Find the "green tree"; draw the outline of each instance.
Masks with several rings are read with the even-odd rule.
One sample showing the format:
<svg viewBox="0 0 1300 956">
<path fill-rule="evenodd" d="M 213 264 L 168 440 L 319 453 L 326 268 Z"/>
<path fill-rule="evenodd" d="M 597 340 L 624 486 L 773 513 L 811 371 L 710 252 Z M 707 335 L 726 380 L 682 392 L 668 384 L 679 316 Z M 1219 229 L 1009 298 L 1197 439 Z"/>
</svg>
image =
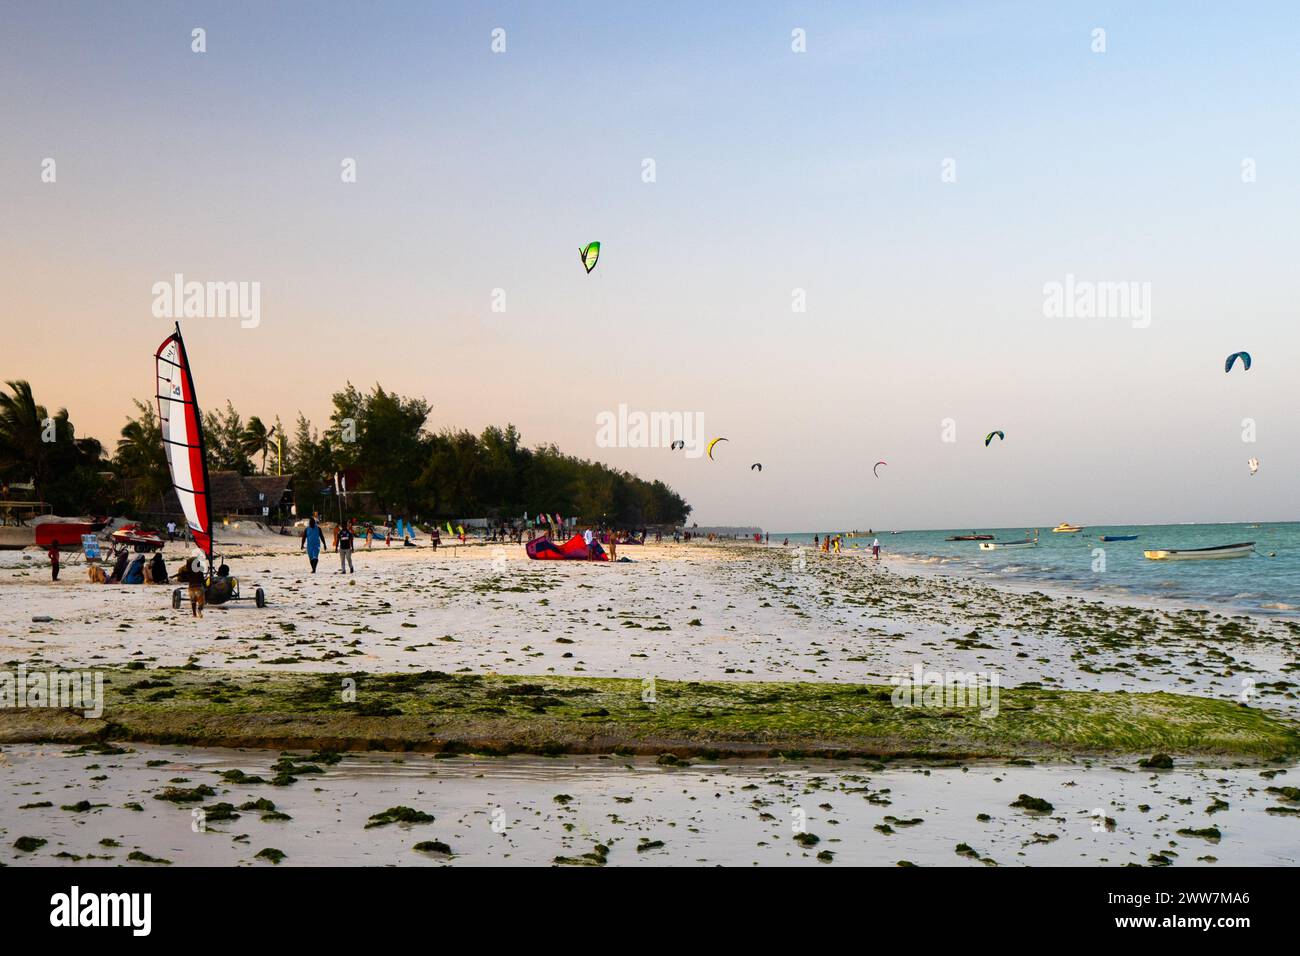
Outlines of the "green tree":
<svg viewBox="0 0 1300 956">
<path fill-rule="evenodd" d="M 265 474 L 267 458 L 273 447 L 273 441 L 269 429 L 258 416 L 252 416 L 240 434 L 239 442 L 241 452 L 249 458 L 260 455 L 262 464 L 260 473 Z"/>
<path fill-rule="evenodd" d="M 33 481 L 36 498 L 47 502 L 58 512 L 79 512 L 102 503 L 106 489 L 97 477 L 103 448 L 95 439 L 78 439 L 66 408 L 51 416 L 46 407 L 36 402 L 29 382 L 22 380 L 6 382 L 10 394 L 0 393 L 0 481 Z"/>
<path fill-rule="evenodd" d="M 113 464 L 119 478 L 129 490 L 129 503 L 138 509 L 164 497 L 171 487 L 165 447 L 162 441 L 161 426 L 153 404 L 133 399 L 138 417 L 128 419 L 127 424 L 122 427 L 116 448 Z"/>
</svg>

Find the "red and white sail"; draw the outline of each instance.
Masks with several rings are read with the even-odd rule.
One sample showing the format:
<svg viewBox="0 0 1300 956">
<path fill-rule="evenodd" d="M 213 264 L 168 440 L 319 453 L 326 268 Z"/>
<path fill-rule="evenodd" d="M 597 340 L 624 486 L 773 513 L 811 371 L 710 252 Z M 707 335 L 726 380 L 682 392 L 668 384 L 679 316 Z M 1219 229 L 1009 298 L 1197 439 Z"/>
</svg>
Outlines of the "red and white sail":
<svg viewBox="0 0 1300 956">
<path fill-rule="evenodd" d="M 157 397 L 162 436 L 172 482 L 196 544 L 211 561 L 213 553 L 210 498 L 201 415 L 195 395 L 187 354 L 177 325 L 176 331 L 162 342 L 156 353 L 157 375 Z"/>
</svg>

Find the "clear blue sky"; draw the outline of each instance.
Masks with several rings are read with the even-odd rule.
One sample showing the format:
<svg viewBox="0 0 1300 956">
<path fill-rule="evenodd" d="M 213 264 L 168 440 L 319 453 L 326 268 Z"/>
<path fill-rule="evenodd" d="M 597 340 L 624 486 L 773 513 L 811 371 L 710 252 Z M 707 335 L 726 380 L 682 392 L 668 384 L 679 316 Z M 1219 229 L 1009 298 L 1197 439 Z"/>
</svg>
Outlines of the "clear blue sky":
<svg viewBox="0 0 1300 956">
<path fill-rule="evenodd" d="M 1296 122 L 1300 21 L 1290 4 L 859 3 L 759 4 L 49 4 L 8 5 L 0 17 L 0 205 L 0 377 L 30 377 L 42 402 L 67 406 L 81 430 L 111 441 L 135 397 L 151 394 L 150 355 L 170 324 L 150 315 L 151 283 L 172 276 L 262 283 L 262 326 L 250 331 L 222 319 L 191 320 L 185 328 L 205 404 L 231 399 L 245 415 L 326 418 L 329 392 L 347 378 L 429 398 L 435 427 L 516 421 L 526 437 L 670 481 L 694 504 L 700 523 L 760 523 L 770 528 L 905 527 L 1298 518 L 1296 382 L 1300 379 L 1294 227 L 1300 203 L 1300 137 Z M 709 434 L 730 437 L 713 464 L 654 449 L 597 449 L 594 416 L 623 402 L 642 410 L 701 411 Z M 1118 319 L 1046 319 L 1042 287 L 1071 273 L 1084 280 L 1150 282 L 1151 328 Z M 1222 357 L 1244 347 L 1257 358 L 1251 373 L 1223 375 Z M 601 240 L 602 263 L 587 277 L 576 260 L 578 245 Z M 358 183 L 340 183 L 342 158 L 357 158 Z M 940 419 L 957 420 L 958 443 L 940 443 Z M 191 28 L 206 28 L 208 53 L 190 52 Z M 39 181 L 44 156 L 58 160 L 57 184 Z M 1256 445 L 1239 440 L 1244 416 L 1259 422 Z M 489 311 L 492 289 L 506 289 L 507 313 Z M 490 52 L 494 27 L 507 30 L 507 53 Z M 807 53 L 791 52 L 791 29 L 807 31 Z M 793 288 L 806 289 L 808 312 L 791 313 Z M 657 183 L 640 181 L 644 157 L 656 160 Z M 1005 429 L 1006 443 L 984 449 L 988 429 Z M 957 182 L 940 181 L 944 159 L 956 160 Z M 1106 53 L 1090 51 L 1096 27 L 1106 29 Z M 1257 182 L 1241 182 L 1244 158 L 1256 161 Z M 871 463 L 890 460 L 886 479 L 871 478 Z"/>
</svg>

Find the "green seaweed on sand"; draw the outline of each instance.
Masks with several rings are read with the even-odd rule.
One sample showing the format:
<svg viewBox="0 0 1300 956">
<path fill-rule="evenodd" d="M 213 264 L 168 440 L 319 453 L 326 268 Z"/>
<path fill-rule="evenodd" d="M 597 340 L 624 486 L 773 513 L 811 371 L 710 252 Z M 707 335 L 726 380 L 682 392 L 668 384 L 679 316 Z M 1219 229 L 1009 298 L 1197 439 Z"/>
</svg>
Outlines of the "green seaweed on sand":
<svg viewBox="0 0 1300 956">
<path fill-rule="evenodd" d="M 284 852 L 276 848 L 264 848 L 255 855 L 254 859 L 264 859 L 269 861 L 274 864 L 278 865 L 287 856 Z"/>
<path fill-rule="evenodd" d="M 1167 754 L 1162 753 L 1158 753 L 1146 758 L 1142 759 L 1138 761 L 1138 766 L 1148 769 L 1172 769 L 1174 765 L 1171 757 Z"/>
<path fill-rule="evenodd" d="M 414 845 L 413 849 L 418 852 L 449 856 L 453 853 L 447 844 L 440 841 L 423 841 Z"/>
<path fill-rule="evenodd" d="M 137 850 L 129 853 L 127 858 L 131 861 L 152 864 L 171 865 L 172 861 L 162 858 L 157 858 Z"/>
<path fill-rule="evenodd" d="M 48 841 L 42 838 L 24 836 L 18 838 L 13 845 L 18 851 L 26 853 L 31 853 L 45 845 Z"/>
<path fill-rule="evenodd" d="M 1216 827 L 1209 827 L 1196 829 L 1190 828 L 1183 828 L 1176 831 L 1179 835 L 1198 837 L 1217 842 L 1221 839 L 1222 835 L 1221 831 Z"/>
<path fill-rule="evenodd" d="M 1023 809 L 1031 812 L 1042 813 L 1049 813 L 1053 811 L 1053 804 L 1041 798 L 1035 797 L 1023 793 L 1018 796 L 1017 800 L 1010 804 L 1011 807 Z"/>
<path fill-rule="evenodd" d="M 175 696 L 153 701 L 122 694 L 108 667 L 104 719 L 89 719 L 51 712 L 0 711 L 0 742 L 88 742 L 78 753 L 122 753 L 107 740 L 130 740 L 171 745 L 321 748 L 307 758 L 282 755 L 273 784 L 288 785 L 300 774 L 318 773 L 342 750 L 410 750 L 506 753 L 604 753 L 669 754 L 678 761 L 711 752 L 721 757 L 801 754 L 806 757 L 867 756 L 1023 758 L 1074 754 L 1134 754 L 1293 758 L 1300 754 L 1300 731 L 1292 720 L 1263 709 L 1238 707 L 1234 702 L 1178 694 L 1075 691 L 1025 687 L 1001 689 L 999 714 L 989 717 L 976 708 L 945 709 L 941 719 L 914 719 L 917 708 L 893 708 L 887 686 L 817 682 L 657 681 L 655 703 L 641 701 L 641 682 L 633 678 L 452 674 L 430 671 L 407 674 L 357 674 L 369 697 L 365 709 L 339 700 L 339 674 L 153 669 L 153 677 L 170 681 Z M 229 772 L 228 783 L 255 782 Z"/>
<path fill-rule="evenodd" d="M 365 827 L 372 828 L 397 823 L 415 824 L 433 822 L 435 818 L 430 814 L 404 806 L 394 806 L 371 816 Z"/>
<path fill-rule="evenodd" d="M 154 794 L 154 799 L 179 803 L 188 802 L 199 802 L 215 794 L 215 789 L 203 784 L 193 788 L 168 787 L 158 794 Z"/>
<path fill-rule="evenodd" d="M 606 866 L 609 850 L 605 844 L 596 844 L 591 852 L 576 857 L 556 856 L 552 862 L 556 865 L 581 866 Z"/>
</svg>

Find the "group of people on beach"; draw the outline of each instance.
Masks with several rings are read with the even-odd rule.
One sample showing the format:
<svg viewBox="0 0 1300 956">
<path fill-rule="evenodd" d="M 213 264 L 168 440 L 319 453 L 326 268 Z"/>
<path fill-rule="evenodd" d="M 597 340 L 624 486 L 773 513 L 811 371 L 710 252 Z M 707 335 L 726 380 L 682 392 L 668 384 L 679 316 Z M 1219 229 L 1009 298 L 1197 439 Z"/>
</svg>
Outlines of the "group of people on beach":
<svg viewBox="0 0 1300 956">
<path fill-rule="evenodd" d="M 840 534 L 828 535 L 823 538 L 815 533 L 814 538 L 814 548 L 823 552 L 837 554 L 842 552 L 842 544 L 844 536 Z M 880 561 L 881 546 L 878 538 L 873 538 L 870 548 L 875 561 Z M 783 546 L 788 545 L 788 538 L 783 542 Z"/>
<path fill-rule="evenodd" d="M 105 563 L 95 558 L 88 558 L 88 576 L 93 583 L 121 584 L 169 584 L 170 577 L 161 551 L 155 551 L 152 558 L 147 560 L 145 554 L 140 553 L 131 561 L 129 548 L 116 546 L 112 552 L 113 564 L 112 572 L 104 572 Z M 58 582 L 62 564 L 60 542 L 55 538 L 46 552 L 50 562 L 52 582 Z"/>
</svg>

